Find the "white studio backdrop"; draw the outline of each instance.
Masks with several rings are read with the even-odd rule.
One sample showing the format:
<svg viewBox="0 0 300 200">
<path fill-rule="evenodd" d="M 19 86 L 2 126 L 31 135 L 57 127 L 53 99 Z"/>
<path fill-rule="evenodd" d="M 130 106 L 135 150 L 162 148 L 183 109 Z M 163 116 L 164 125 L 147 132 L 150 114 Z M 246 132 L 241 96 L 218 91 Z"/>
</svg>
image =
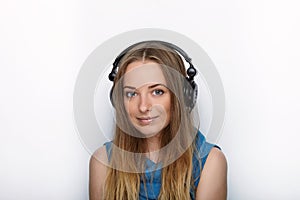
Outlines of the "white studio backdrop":
<svg viewBox="0 0 300 200">
<path fill-rule="evenodd" d="M 64 199 L 77 200 L 88 199 L 88 164 L 90 156 L 81 143 L 76 131 L 73 119 L 73 91 L 76 78 L 81 66 L 90 53 L 103 42 L 115 35 L 138 28 L 159 28 L 172 30 L 183 34 L 195 41 L 205 50 L 214 63 L 223 81 L 226 98 L 226 119 L 221 138 L 218 142 L 227 157 L 229 169 L 228 176 L 228 200 L 277 199 L 300 199 L 299 187 L 300 183 L 299 133 L 300 94 L 299 63 L 300 30 L 299 25 L 300 16 L 298 1 L 245 0 L 181 1 L 84 1 L 27 1 L 5 0 L 0 2 L 0 92 L 0 135 L 0 200 L 29 199 Z"/>
</svg>

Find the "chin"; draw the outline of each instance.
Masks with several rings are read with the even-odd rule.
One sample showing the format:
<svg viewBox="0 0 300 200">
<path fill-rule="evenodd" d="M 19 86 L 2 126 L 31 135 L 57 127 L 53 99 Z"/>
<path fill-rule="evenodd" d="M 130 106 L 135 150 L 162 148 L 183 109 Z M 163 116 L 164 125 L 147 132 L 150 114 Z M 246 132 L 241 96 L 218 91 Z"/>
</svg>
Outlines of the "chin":
<svg viewBox="0 0 300 200">
<path fill-rule="evenodd" d="M 169 124 L 163 123 L 154 123 L 156 124 L 145 125 L 147 126 L 142 126 L 139 124 L 135 124 L 134 126 L 140 133 L 141 135 L 142 133 L 141 137 L 145 138 L 149 138 L 157 135 L 161 133 L 168 125 Z"/>
<path fill-rule="evenodd" d="M 146 126 L 140 127 L 142 126 L 136 126 L 136 128 L 143 136 L 141 137 L 147 138 L 152 137 L 158 134 L 162 131 L 163 127 L 156 127 Z"/>
</svg>

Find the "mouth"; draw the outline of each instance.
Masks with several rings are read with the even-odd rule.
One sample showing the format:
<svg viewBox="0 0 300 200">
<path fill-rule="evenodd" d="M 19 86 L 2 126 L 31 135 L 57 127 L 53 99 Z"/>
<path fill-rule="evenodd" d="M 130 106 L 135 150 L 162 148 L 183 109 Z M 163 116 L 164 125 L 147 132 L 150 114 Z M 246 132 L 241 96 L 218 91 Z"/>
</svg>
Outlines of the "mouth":
<svg viewBox="0 0 300 200">
<path fill-rule="evenodd" d="M 136 118 L 141 125 L 147 125 L 151 124 L 154 120 L 158 118 L 160 116 L 156 116 L 154 117 L 136 117 Z"/>
</svg>

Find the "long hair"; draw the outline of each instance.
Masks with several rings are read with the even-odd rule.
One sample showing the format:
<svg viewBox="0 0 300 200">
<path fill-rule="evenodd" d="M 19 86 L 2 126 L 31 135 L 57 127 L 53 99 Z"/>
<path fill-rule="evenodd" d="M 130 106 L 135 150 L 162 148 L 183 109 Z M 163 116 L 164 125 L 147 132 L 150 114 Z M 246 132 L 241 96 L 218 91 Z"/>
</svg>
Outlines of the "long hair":
<svg viewBox="0 0 300 200">
<path fill-rule="evenodd" d="M 185 83 L 186 72 L 184 64 L 180 56 L 174 50 L 156 42 L 145 42 L 135 47 L 125 54 L 119 64 L 119 69 L 114 81 L 112 97 L 116 111 L 116 125 L 109 163 L 110 166 L 107 171 L 107 176 L 105 182 L 104 199 L 111 200 L 121 200 L 138 199 L 141 180 L 145 180 L 144 172 L 145 166 L 144 160 L 145 156 L 142 154 L 147 152 L 146 138 L 134 137 L 139 132 L 131 124 L 124 107 L 123 83 L 122 78 L 126 71 L 126 67 L 131 63 L 135 61 L 152 61 L 166 67 L 161 67 L 171 94 L 171 106 L 170 111 L 171 119 L 169 124 L 164 129 L 160 139 L 161 143 L 161 148 L 160 157 L 163 164 L 161 179 L 161 186 L 159 199 L 190 199 L 190 193 L 192 189 L 195 192 L 194 182 L 192 174 L 193 167 L 192 162 L 194 147 L 195 130 L 191 113 L 185 109 L 183 88 Z M 138 132 L 131 135 L 127 133 L 124 130 L 130 130 Z"/>
</svg>

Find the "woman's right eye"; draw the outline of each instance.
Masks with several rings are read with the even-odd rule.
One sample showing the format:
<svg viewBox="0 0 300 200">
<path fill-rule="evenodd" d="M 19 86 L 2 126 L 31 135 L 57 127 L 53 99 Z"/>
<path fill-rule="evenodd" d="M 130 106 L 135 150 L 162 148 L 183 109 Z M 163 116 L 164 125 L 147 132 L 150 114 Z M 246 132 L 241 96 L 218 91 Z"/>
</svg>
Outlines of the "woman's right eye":
<svg viewBox="0 0 300 200">
<path fill-rule="evenodd" d="M 125 95 L 127 98 L 131 98 L 137 95 L 138 94 L 134 91 L 127 91 L 126 90 Z"/>
</svg>

